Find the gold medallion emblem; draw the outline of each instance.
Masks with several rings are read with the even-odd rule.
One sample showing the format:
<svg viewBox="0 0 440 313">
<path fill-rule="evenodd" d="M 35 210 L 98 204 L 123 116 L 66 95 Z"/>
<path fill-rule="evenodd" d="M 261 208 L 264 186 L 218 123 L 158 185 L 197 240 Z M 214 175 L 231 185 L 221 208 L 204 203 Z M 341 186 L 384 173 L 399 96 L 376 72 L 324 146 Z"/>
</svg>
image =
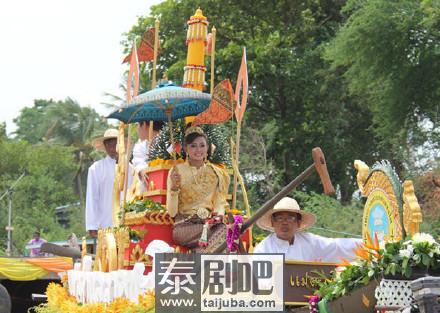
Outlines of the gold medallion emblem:
<svg viewBox="0 0 440 313">
<path fill-rule="evenodd" d="M 204 208 L 198 208 L 196 212 L 196 214 L 199 218 L 203 220 L 207 219 L 210 215 L 210 211 L 208 209 Z"/>
</svg>

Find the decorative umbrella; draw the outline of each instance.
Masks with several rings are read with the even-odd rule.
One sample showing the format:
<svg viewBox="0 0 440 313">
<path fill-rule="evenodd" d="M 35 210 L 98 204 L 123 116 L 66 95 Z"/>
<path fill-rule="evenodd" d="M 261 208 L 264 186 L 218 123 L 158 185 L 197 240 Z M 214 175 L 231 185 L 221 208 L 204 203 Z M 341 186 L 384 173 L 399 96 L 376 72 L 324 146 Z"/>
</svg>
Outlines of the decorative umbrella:
<svg viewBox="0 0 440 313">
<path fill-rule="evenodd" d="M 156 88 L 134 97 L 129 105 L 111 113 L 107 118 L 114 118 L 128 124 L 147 120 L 158 121 L 169 121 L 174 120 L 188 116 L 196 115 L 206 110 L 210 103 L 211 99 L 211 95 L 197 90 L 186 88 L 178 87 L 172 84 L 160 85 Z"/>
</svg>

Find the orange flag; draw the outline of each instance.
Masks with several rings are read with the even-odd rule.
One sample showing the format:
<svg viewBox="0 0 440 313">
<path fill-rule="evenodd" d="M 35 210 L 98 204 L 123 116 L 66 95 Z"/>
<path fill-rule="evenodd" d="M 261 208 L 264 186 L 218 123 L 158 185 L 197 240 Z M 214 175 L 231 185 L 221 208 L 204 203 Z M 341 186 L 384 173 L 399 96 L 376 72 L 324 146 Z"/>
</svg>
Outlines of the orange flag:
<svg viewBox="0 0 440 313">
<path fill-rule="evenodd" d="M 235 100 L 236 102 L 235 115 L 238 122 L 241 122 L 245 112 L 247 103 L 248 91 L 248 77 L 246 57 L 246 50 L 247 49 L 243 48 L 243 54 L 237 80 L 235 92 Z M 242 95 L 240 102 L 240 91 Z"/>
<path fill-rule="evenodd" d="M 212 33 L 208 33 L 207 38 L 207 42 L 205 48 L 205 53 L 207 56 L 211 56 L 212 52 L 212 40 L 213 38 Z"/>
<path fill-rule="evenodd" d="M 232 117 L 232 110 L 234 98 L 232 86 L 230 80 L 222 80 L 214 89 L 210 105 L 207 110 L 197 115 L 192 123 L 193 126 L 201 124 L 217 124 L 222 123 L 228 120 Z"/>
<path fill-rule="evenodd" d="M 136 50 L 136 45 L 134 42 L 132 49 L 135 53 L 133 53 L 130 57 L 130 66 L 128 75 L 127 80 L 127 104 L 131 104 L 130 103 L 133 97 L 137 96 L 138 91 L 139 87 L 139 65 Z M 131 92 L 132 82 L 133 80 L 133 95 Z"/>
<path fill-rule="evenodd" d="M 155 32 L 155 28 L 150 28 L 143 34 L 141 42 L 137 53 L 138 57 L 138 61 L 141 62 L 152 61 L 154 57 L 154 44 Z M 129 61 L 131 57 L 131 53 L 125 57 L 123 61 L 123 63 L 129 62 Z M 158 54 L 159 52 L 160 46 L 158 42 Z"/>
</svg>

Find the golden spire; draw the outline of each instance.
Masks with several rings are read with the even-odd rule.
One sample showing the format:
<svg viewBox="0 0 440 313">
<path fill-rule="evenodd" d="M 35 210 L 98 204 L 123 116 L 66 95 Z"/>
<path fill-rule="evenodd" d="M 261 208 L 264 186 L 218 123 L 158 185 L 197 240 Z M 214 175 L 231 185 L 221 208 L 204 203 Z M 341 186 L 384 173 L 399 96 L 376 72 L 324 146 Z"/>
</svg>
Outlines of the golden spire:
<svg viewBox="0 0 440 313">
<path fill-rule="evenodd" d="M 187 21 L 188 27 L 186 42 L 188 46 L 187 61 L 186 65 L 184 68 L 184 77 L 182 86 L 202 91 L 204 88 L 206 67 L 204 62 L 205 52 L 205 46 L 207 42 L 207 31 L 208 23 L 207 18 L 203 14 L 202 10 L 198 8 L 193 16 Z"/>
</svg>

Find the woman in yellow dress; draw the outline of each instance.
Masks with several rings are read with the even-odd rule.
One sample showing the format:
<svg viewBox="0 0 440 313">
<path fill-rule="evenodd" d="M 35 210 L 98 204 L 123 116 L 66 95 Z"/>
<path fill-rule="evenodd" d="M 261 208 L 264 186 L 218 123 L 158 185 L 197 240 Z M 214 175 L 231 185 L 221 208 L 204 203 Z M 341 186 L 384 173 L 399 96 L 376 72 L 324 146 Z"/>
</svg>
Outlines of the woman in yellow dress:
<svg viewBox="0 0 440 313">
<path fill-rule="evenodd" d="M 222 220 L 228 204 L 226 200 L 229 184 L 229 175 L 221 168 L 207 161 L 211 148 L 207 136 L 200 127 L 189 127 L 185 133 L 184 146 L 187 157 L 185 162 L 174 166 L 169 172 L 167 184 L 167 209 L 170 215 L 176 219 L 173 228 L 173 238 L 176 244 L 205 252 L 214 251 L 226 238 L 226 227 Z"/>
</svg>

